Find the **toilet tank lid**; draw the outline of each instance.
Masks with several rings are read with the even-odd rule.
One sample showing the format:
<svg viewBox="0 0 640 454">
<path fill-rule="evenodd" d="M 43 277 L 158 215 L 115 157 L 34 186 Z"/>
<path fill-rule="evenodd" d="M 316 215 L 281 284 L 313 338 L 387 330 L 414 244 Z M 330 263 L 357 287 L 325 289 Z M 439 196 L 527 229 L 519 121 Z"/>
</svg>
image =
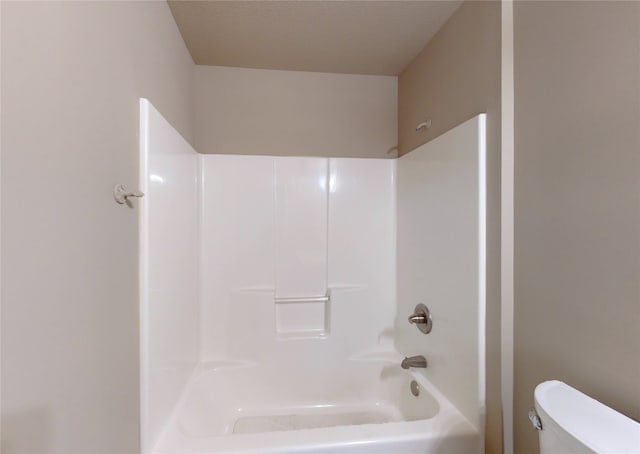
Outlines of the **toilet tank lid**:
<svg viewBox="0 0 640 454">
<path fill-rule="evenodd" d="M 554 380 L 544 382 L 538 385 L 534 391 L 536 407 L 543 422 L 543 431 L 545 422 L 554 424 L 591 449 L 600 453 L 640 453 L 640 424 L 583 393 L 560 381 Z"/>
</svg>

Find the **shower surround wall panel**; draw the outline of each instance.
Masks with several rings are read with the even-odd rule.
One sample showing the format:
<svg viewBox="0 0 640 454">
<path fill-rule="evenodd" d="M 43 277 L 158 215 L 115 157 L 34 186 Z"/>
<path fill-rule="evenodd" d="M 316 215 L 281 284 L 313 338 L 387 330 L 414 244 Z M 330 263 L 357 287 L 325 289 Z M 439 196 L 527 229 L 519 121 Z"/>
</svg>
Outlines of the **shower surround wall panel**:
<svg viewBox="0 0 640 454">
<path fill-rule="evenodd" d="M 395 185 L 396 160 L 391 160 L 330 158 L 328 235 L 329 241 L 328 262 L 329 284 L 331 291 L 331 334 L 343 343 L 350 355 L 366 354 L 378 350 L 393 350 L 393 322 L 395 314 Z"/>
<path fill-rule="evenodd" d="M 202 306 L 202 356 L 206 362 L 239 364 L 273 359 L 275 367 L 288 367 L 294 359 L 319 363 L 317 354 L 331 363 L 336 359 L 390 347 L 389 337 L 394 310 L 394 200 L 393 177 L 396 162 L 389 160 L 306 158 L 215 155 L 201 155 L 202 186 L 201 290 Z M 352 323 L 362 313 L 368 313 L 368 322 L 363 324 Z M 328 301 L 305 299 L 329 296 Z"/>
<path fill-rule="evenodd" d="M 140 211 L 140 300 L 141 422 L 142 452 L 150 452 L 199 361 L 198 242 L 198 187 L 197 182 L 198 154 L 146 99 L 141 99 L 140 136 L 140 187 L 145 197 L 134 200 Z"/>
<path fill-rule="evenodd" d="M 200 242 L 201 354 L 204 361 L 221 360 L 236 358 L 255 361 L 264 355 L 265 343 L 254 342 L 254 335 L 263 340 L 270 338 L 273 332 L 273 306 L 275 282 L 275 207 L 274 157 L 246 157 L 226 155 L 200 156 L 201 180 L 201 237 Z"/>
<path fill-rule="evenodd" d="M 275 292 L 277 298 L 292 298 L 304 296 L 324 296 L 327 288 L 327 221 L 328 187 L 328 158 L 278 158 L 274 159 L 276 192 L 275 201 L 276 236 L 276 287 Z"/>
<path fill-rule="evenodd" d="M 327 248 L 328 158 L 275 158 L 275 183 L 276 189 L 275 204 L 276 236 L 275 267 L 276 329 L 281 336 L 325 335 L 328 329 L 327 322 L 328 302 L 312 299 L 327 296 Z"/>
<path fill-rule="evenodd" d="M 481 432 L 484 409 L 484 385 L 485 242 L 485 115 L 481 114 L 400 158 L 398 162 L 398 204 L 397 229 L 398 317 L 396 324 L 397 348 L 404 354 L 422 354 L 429 360 L 429 367 L 423 372 L 458 408 Z M 425 303 L 433 314 L 433 331 L 426 336 L 407 323 L 404 315 L 412 313 L 415 303 Z"/>
</svg>

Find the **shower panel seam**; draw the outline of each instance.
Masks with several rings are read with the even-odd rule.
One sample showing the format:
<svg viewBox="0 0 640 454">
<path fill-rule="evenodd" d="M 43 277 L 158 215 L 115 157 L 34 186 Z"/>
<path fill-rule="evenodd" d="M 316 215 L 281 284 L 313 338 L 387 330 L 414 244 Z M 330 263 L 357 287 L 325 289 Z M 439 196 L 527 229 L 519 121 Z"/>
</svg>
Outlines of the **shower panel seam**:
<svg viewBox="0 0 640 454">
<path fill-rule="evenodd" d="M 279 228 L 277 208 L 278 206 L 278 196 L 277 185 L 278 177 L 277 164 L 278 158 L 274 157 L 272 161 L 272 195 L 273 205 L 272 214 L 273 236 L 273 255 L 274 259 L 272 264 L 273 288 L 273 292 L 274 300 L 277 296 L 277 292 L 278 282 L 277 283 L 279 257 L 278 253 L 279 241 L 278 239 L 279 235 Z M 274 305 L 272 314 L 273 318 L 273 326 L 275 327 L 277 322 L 276 317 L 276 309 Z"/>
<path fill-rule="evenodd" d="M 197 286 L 197 296 L 199 316 L 198 331 L 198 367 L 204 362 L 204 338 L 203 334 L 204 330 L 203 323 L 204 325 L 203 309 L 204 305 L 203 296 L 204 293 L 202 287 L 204 281 L 203 276 L 203 247 L 202 249 L 203 239 L 204 197 L 204 166 L 203 164 L 204 156 L 200 154 L 197 157 L 197 172 L 196 176 L 197 194 L 198 199 L 197 202 L 197 226 L 198 230 L 197 235 L 198 240 L 197 269 L 197 277 L 198 281 Z"/>
<path fill-rule="evenodd" d="M 330 217 L 330 201 L 331 185 L 330 187 L 331 179 L 330 177 L 331 173 L 331 168 L 332 158 L 326 158 L 326 169 L 325 180 L 326 202 L 325 233 L 325 279 L 326 295 L 330 296 L 329 277 L 329 268 L 330 248 L 329 239 Z M 325 324 L 324 328 L 327 335 L 330 333 L 331 321 L 330 319 L 331 315 L 331 298 L 325 303 Z"/>
<path fill-rule="evenodd" d="M 478 388 L 480 399 L 480 423 L 481 433 L 485 434 L 486 416 L 486 293 L 487 289 L 486 280 L 486 208 L 487 181 L 486 168 L 486 114 L 481 114 L 479 118 L 478 139 L 479 144 L 478 163 L 478 238 L 479 245 L 478 256 L 478 293 L 479 297 L 478 306 Z M 484 448 L 484 436 L 481 437 L 481 453 Z"/>
</svg>

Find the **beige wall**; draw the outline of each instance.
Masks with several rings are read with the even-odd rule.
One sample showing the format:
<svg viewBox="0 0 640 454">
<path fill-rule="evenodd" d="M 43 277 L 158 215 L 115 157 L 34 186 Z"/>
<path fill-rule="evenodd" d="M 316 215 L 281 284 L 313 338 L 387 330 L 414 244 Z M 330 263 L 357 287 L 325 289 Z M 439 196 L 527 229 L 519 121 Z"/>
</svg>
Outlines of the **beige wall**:
<svg viewBox="0 0 640 454">
<path fill-rule="evenodd" d="M 527 421 L 527 411 L 533 403 L 532 391 L 537 383 L 550 379 L 560 379 L 633 418 L 640 418 L 640 11 L 640 2 L 515 2 L 515 394 L 515 451 L 519 454 L 538 453 L 537 433 Z"/>
<path fill-rule="evenodd" d="M 138 450 L 138 389 L 137 210 L 115 204 L 110 191 L 116 182 L 136 188 L 138 167 L 138 97 L 147 97 L 188 139 L 192 139 L 190 91 L 193 64 L 165 2 L 15 2 L 2 2 L 2 275 L 2 453 L 132 453 Z"/>
<path fill-rule="evenodd" d="M 404 154 L 481 112 L 487 112 L 487 174 L 488 178 L 487 223 L 487 378 L 487 415 L 486 452 L 490 454 L 502 452 L 500 388 L 500 124 L 500 32 L 501 28 L 500 2 L 466 1 L 400 76 L 398 88 L 398 129 L 400 154 Z M 427 119 L 432 119 L 432 128 L 426 131 L 416 132 L 414 126 Z"/>
<path fill-rule="evenodd" d="M 235 154 L 389 158 L 397 156 L 395 152 L 387 153 L 397 145 L 397 78 L 390 76 L 355 75 L 201 66 L 196 66 L 194 107 L 195 117 L 195 148 L 202 153 Z"/>
<path fill-rule="evenodd" d="M 472 1 L 465 2 L 421 52 L 400 75 L 398 95 L 398 130 L 400 154 L 404 154 L 474 116 L 485 111 L 488 115 L 490 131 L 499 131 L 500 55 L 500 2 Z M 427 119 L 432 119 L 431 129 L 416 132 L 414 127 Z"/>
</svg>

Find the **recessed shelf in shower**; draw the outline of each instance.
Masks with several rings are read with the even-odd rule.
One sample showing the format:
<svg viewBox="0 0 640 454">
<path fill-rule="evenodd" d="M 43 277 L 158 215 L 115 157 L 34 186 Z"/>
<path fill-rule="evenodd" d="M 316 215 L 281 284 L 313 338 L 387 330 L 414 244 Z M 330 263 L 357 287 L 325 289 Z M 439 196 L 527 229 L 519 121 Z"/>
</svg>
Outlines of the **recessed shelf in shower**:
<svg viewBox="0 0 640 454">
<path fill-rule="evenodd" d="M 325 295 L 316 297 L 291 297 L 275 298 L 275 307 L 276 331 L 279 339 L 290 339 L 316 337 L 323 337 L 327 335 L 329 331 L 328 323 L 329 319 L 328 314 L 330 302 L 329 293 Z"/>
</svg>

